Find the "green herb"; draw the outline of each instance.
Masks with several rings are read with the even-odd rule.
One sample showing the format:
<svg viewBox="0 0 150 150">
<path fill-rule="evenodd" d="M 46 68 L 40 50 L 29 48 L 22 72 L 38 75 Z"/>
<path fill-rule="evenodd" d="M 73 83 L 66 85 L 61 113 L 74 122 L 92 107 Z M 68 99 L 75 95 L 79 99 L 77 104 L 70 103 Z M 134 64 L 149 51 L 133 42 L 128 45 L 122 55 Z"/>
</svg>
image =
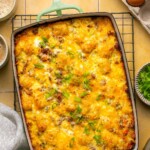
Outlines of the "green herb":
<svg viewBox="0 0 150 150">
<path fill-rule="evenodd" d="M 83 77 L 83 81 L 82 79 L 83 83 L 82 81 L 83 85 L 83 88 L 87 90 L 90 90 L 91 89 L 90 84 L 90 79 L 89 81 L 88 76 L 91 74 L 88 72 L 87 72 L 82 75 Z"/>
<path fill-rule="evenodd" d="M 44 68 L 44 65 L 43 65 L 39 63 L 35 64 L 34 63 L 35 68 L 39 68 L 40 69 Z"/>
<path fill-rule="evenodd" d="M 48 41 L 50 42 L 49 45 L 52 50 L 55 46 L 56 46 L 57 42 L 54 38 L 52 38 Z"/>
<path fill-rule="evenodd" d="M 62 78 L 62 73 L 58 71 L 59 72 L 55 72 L 56 79 L 57 77 L 58 79 Z"/>
<path fill-rule="evenodd" d="M 88 92 L 84 91 L 81 95 L 81 98 L 83 98 L 88 95 Z"/>
<path fill-rule="evenodd" d="M 44 42 L 41 42 L 39 43 L 40 47 L 44 48 L 46 45 Z"/>
<path fill-rule="evenodd" d="M 94 121 L 89 121 L 88 123 L 91 129 L 94 130 L 96 129 L 95 124 L 97 123 Z"/>
<path fill-rule="evenodd" d="M 81 102 L 81 98 L 77 97 L 76 96 L 74 100 L 77 102 Z"/>
<path fill-rule="evenodd" d="M 82 122 L 83 120 L 83 116 L 81 114 L 77 116 L 79 117 L 76 119 L 76 123 L 78 124 Z"/>
<path fill-rule="evenodd" d="M 83 74 L 83 78 L 84 76 L 85 78 L 89 76 L 90 74 L 91 73 L 87 72 Z"/>
<path fill-rule="evenodd" d="M 90 134 L 89 129 L 90 128 L 86 127 L 84 128 L 84 132 L 87 136 L 88 135 Z"/>
<path fill-rule="evenodd" d="M 67 51 L 67 55 L 68 55 L 72 58 L 74 58 L 74 53 L 71 51 Z"/>
<path fill-rule="evenodd" d="M 140 72 L 138 80 L 138 86 L 139 90 L 143 95 L 146 99 L 150 101 L 150 65 L 147 66 Z"/>
<path fill-rule="evenodd" d="M 72 118 L 73 119 L 77 122 L 75 123 L 80 123 L 83 119 L 83 117 L 81 113 L 82 111 L 81 107 L 78 105 L 78 106 L 74 112 L 70 112 L 70 115 Z"/>
<path fill-rule="evenodd" d="M 52 44 L 51 42 L 50 47 L 50 48 L 54 48 L 56 45 L 57 44 Z"/>
<path fill-rule="evenodd" d="M 94 137 L 93 137 L 97 144 L 97 145 L 101 144 L 101 136 L 99 135 L 94 135 Z"/>
<path fill-rule="evenodd" d="M 53 109 L 57 107 L 58 106 L 58 102 L 54 102 L 54 104 L 53 102 L 51 108 Z"/>
<path fill-rule="evenodd" d="M 65 91 L 62 92 L 62 93 L 65 98 L 68 99 L 70 95 L 69 92 Z"/>
<path fill-rule="evenodd" d="M 48 41 L 49 40 L 45 37 L 42 37 L 42 41 L 38 44 L 43 48 L 47 45 Z"/>
<path fill-rule="evenodd" d="M 48 43 L 48 39 L 46 37 L 42 37 L 42 39 L 44 43 Z"/>
<path fill-rule="evenodd" d="M 79 104 L 76 110 L 76 113 L 81 113 L 82 111 L 81 106 L 80 108 Z"/>
<path fill-rule="evenodd" d="M 53 96 L 58 92 L 54 89 L 51 89 L 50 91 L 45 94 L 45 98 L 48 99 L 48 98 Z"/>
<path fill-rule="evenodd" d="M 47 100 L 50 96 L 51 97 L 49 93 L 47 93 L 46 92 L 45 97 Z"/>
<path fill-rule="evenodd" d="M 101 132 L 101 130 L 100 129 L 96 129 L 97 132 Z"/>
<path fill-rule="evenodd" d="M 69 84 L 71 80 L 73 75 L 71 73 L 66 76 L 64 76 L 63 81 L 64 82 L 68 82 Z"/>
<path fill-rule="evenodd" d="M 69 145 L 70 148 L 72 148 L 74 144 L 75 140 L 75 137 L 71 138 Z"/>
<path fill-rule="evenodd" d="M 99 94 L 96 98 L 96 99 L 98 102 L 101 98 L 101 94 Z"/>
<path fill-rule="evenodd" d="M 83 88 L 87 90 L 90 90 L 91 89 L 90 84 L 90 80 L 86 78 L 83 80 Z"/>
</svg>

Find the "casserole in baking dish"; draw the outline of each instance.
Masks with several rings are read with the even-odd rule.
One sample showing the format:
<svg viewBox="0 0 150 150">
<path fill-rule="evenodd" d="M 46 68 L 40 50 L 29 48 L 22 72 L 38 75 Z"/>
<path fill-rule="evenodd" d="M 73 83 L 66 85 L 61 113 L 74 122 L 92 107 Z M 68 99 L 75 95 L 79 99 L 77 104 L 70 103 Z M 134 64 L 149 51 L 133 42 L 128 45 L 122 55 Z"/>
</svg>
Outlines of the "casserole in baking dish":
<svg viewBox="0 0 150 150">
<path fill-rule="evenodd" d="M 122 149 L 126 150 L 135 148 L 137 138 L 136 127 L 136 119 L 133 100 L 133 97 L 125 58 L 121 43 L 118 38 L 118 35 L 110 17 L 106 15 L 104 16 L 91 16 L 78 18 L 74 18 L 67 20 L 61 20 L 56 22 L 46 23 L 24 29 L 17 33 L 14 37 L 15 44 L 14 47 L 14 62 L 16 66 L 16 80 L 18 85 L 18 89 L 20 101 L 22 107 L 22 111 L 32 145 L 33 149 L 38 150 L 67 150 L 71 149 L 76 150 Z"/>
</svg>

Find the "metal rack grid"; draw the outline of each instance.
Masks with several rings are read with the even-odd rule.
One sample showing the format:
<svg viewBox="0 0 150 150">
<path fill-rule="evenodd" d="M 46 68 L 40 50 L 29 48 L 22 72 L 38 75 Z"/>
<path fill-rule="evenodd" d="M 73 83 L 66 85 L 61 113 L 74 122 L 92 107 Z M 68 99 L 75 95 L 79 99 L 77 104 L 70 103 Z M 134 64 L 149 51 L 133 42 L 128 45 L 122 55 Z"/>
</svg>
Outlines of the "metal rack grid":
<svg viewBox="0 0 150 150">
<path fill-rule="evenodd" d="M 134 84 L 135 71 L 134 62 L 134 19 L 132 15 L 130 13 L 126 12 L 122 12 L 120 13 L 112 13 L 115 19 L 119 29 L 123 43 L 125 50 L 126 55 L 129 68 L 132 84 L 133 86 Z M 13 31 L 19 28 L 32 23 L 36 22 L 36 16 L 38 15 L 16 15 L 12 20 L 12 31 Z M 17 95 L 15 81 L 14 84 L 14 107 L 16 111 L 20 112 L 19 104 Z M 41 18 L 43 19 L 48 19 L 54 17 L 56 17 L 56 15 L 46 15 Z"/>
</svg>

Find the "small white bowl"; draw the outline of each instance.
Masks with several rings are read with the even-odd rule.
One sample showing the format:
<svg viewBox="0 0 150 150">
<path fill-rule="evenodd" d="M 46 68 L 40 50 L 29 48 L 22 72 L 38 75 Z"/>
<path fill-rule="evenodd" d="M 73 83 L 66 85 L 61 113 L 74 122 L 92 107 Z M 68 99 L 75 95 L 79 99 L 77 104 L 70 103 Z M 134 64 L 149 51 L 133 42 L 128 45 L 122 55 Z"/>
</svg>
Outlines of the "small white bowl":
<svg viewBox="0 0 150 150">
<path fill-rule="evenodd" d="M 148 64 L 143 65 L 138 72 L 135 79 L 135 89 L 138 96 L 141 100 L 143 102 L 149 106 L 150 106 L 150 101 L 146 99 L 140 91 L 139 92 L 138 81 L 139 75 L 143 70 L 146 66 L 150 66 L 150 63 L 146 63 Z"/>
<path fill-rule="evenodd" d="M 0 46 L 4 47 L 2 48 L 3 50 L 3 52 L 2 52 L 4 56 L 3 56 L 1 61 L 0 59 L 0 70 L 3 66 L 4 67 L 8 60 L 8 46 L 6 42 L 6 41 L 2 35 L 0 35 Z"/>
<path fill-rule="evenodd" d="M 11 8 L 12 9 L 9 9 L 7 13 L 4 15 L 6 16 L 0 17 L 0 22 L 5 20 L 11 17 L 14 13 L 16 9 L 16 4 L 17 6 L 16 2 L 17 4 L 17 0 L 13 0 L 13 4 Z"/>
</svg>

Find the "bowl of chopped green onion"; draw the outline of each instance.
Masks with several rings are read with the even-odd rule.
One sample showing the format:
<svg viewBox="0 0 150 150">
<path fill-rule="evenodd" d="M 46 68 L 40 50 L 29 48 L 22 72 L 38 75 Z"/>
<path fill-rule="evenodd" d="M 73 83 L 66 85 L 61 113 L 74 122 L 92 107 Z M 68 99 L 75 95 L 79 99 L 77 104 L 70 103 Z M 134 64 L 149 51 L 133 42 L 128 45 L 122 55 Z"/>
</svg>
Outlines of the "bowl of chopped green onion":
<svg viewBox="0 0 150 150">
<path fill-rule="evenodd" d="M 144 66 L 142 66 L 137 75 L 135 81 L 135 86 L 136 92 L 140 99 L 146 104 L 150 106 L 150 63 L 145 64 Z"/>
</svg>

